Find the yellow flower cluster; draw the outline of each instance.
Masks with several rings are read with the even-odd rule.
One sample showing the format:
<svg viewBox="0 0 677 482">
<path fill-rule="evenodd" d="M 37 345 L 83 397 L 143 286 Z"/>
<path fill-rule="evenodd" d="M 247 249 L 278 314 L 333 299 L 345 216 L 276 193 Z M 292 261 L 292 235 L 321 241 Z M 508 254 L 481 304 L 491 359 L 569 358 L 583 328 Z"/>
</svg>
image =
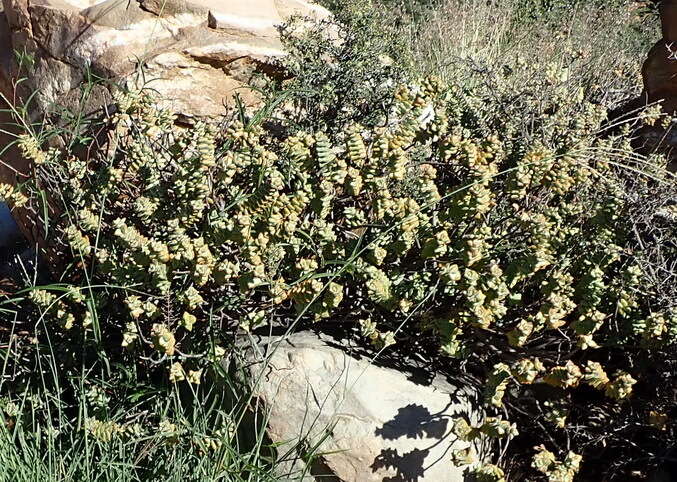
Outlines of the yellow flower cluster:
<svg viewBox="0 0 677 482">
<path fill-rule="evenodd" d="M 573 482 L 575 475 L 579 472 L 582 456 L 570 451 L 569 451 L 563 461 L 557 461 L 555 454 L 547 450 L 544 445 L 535 447 L 536 453 L 532 460 L 532 467 L 546 476 L 549 482 Z"/>
<path fill-rule="evenodd" d="M 28 197 L 16 188 L 8 184 L 0 183 L 0 201 L 7 204 L 12 207 L 17 207 L 21 208 L 27 204 L 29 200 Z"/>
</svg>

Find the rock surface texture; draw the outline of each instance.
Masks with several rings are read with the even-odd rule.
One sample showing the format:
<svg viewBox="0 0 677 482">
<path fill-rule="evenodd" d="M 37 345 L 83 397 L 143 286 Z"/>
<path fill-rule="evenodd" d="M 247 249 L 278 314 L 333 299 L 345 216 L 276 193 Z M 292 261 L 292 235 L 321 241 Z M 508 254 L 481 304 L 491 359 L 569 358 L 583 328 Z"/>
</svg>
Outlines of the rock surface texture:
<svg viewBox="0 0 677 482">
<path fill-rule="evenodd" d="M 284 55 L 277 27 L 294 14 L 317 19 L 329 17 L 329 11 L 304 0 L 2 0 L 4 12 L 0 8 L 0 92 L 13 103 L 34 93 L 29 110 L 36 120 L 56 106 L 77 111 L 93 112 L 110 102 L 112 83 L 142 85 L 157 91 L 165 105 L 184 118 L 218 116 L 224 113 L 224 105 L 233 105 L 236 92 L 248 106 L 257 102 L 257 96 L 246 86 L 257 72 L 275 72 L 275 60 Z M 3 153 L 3 158 L 11 167 L 0 164 L 0 182 L 16 183 L 30 168 L 14 148 Z M 31 215 L 16 216 L 25 235 L 32 241 L 36 240 L 38 228 L 31 221 Z M 24 53 L 34 61 L 30 72 L 16 60 L 15 52 Z M 83 106 L 83 87 L 95 79 L 104 79 L 90 89 Z M 0 133 L 0 151 L 13 139 Z M 0 112 L 0 124 L 3 128 L 13 120 Z M 27 77 L 17 91 L 13 87 L 17 78 Z"/>
<path fill-rule="evenodd" d="M 660 6 L 661 27 L 662 37 L 651 49 L 643 65 L 642 72 L 644 87 L 643 97 L 628 104 L 627 112 L 642 107 L 648 103 L 661 102 L 663 111 L 670 114 L 677 114 L 677 0 L 663 0 Z M 659 152 L 665 153 L 669 160 L 668 169 L 673 172 L 677 172 L 677 133 L 674 126 L 664 127 L 660 125 L 644 126 L 637 134 L 634 144 L 639 151 L 644 153 Z"/>
<path fill-rule="evenodd" d="M 246 365 L 246 379 L 254 385 L 254 395 L 263 405 L 268 416 L 268 434 L 274 443 L 281 443 L 278 453 L 295 453 L 286 464 L 289 480 L 294 478 L 303 463 L 297 463 L 302 451 L 321 443 L 314 452 L 323 454 L 308 467 L 312 475 L 305 480 L 378 481 L 424 481 L 447 482 L 464 480 L 463 469 L 452 464 L 452 450 L 466 448 L 468 444 L 458 440 L 452 431 L 454 417 L 464 415 L 474 422 L 478 412 L 473 393 L 468 389 L 460 390 L 439 379 L 418 384 L 414 377 L 397 370 L 376 366 L 367 358 L 356 358 L 329 342 L 311 333 L 297 333 L 284 340 L 268 338 L 253 351 Z"/>
<path fill-rule="evenodd" d="M 161 93 L 177 113 L 199 116 L 219 115 L 223 113 L 223 104 L 231 102 L 235 92 L 239 90 L 246 99 L 248 94 L 242 87 L 256 70 L 272 69 L 271 60 L 284 55 L 276 27 L 294 14 L 317 18 L 327 17 L 328 12 L 320 7 L 301 0 L 124 0 L 3 0 L 6 19 L 5 36 L 10 42 L 1 49 L 7 64 L 12 51 L 25 51 L 35 57 L 35 71 L 30 77 L 31 86 L 38 90 L 37 104 L 46 106 L 58 100 L 61 105 L 78 103 L 81 93 L 78 88 L 90 74 L 104 79 L 127 80 L 143 65 L 144 77 L 135 76 L 134 81 L 142 82 Z M 4 83 L 10 77 L 20 74 L 4 66 L 3 71 Z"/>
<path fill-rule="evenodd" d="M 677 0 L 663 0 L 660 7 L 661 27 L 662 37 L 650 51 L 644 64 L 642 72 L 645 90 L 648 102 L 663 100 L 663 107 L 665 111 L 671 113 L 677 111 Z"/>
</svg>

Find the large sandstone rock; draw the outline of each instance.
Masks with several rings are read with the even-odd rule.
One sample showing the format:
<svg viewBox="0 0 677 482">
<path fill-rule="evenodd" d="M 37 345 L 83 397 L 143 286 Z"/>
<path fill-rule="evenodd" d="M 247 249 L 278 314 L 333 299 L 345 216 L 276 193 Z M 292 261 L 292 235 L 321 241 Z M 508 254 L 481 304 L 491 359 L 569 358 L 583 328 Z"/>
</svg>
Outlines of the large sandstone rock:
<svg viewBox="0 0 677 482">
<path fill-rule="evenodd" d="M 275 73 L 275 60 L 284 55 L 276 27 L 295 14 L 316 19 L 328 17 L 328 11 L 304 0 L 3 0 L 4 14 L 0 9 L 0 94 L 12 101 L 31 96 L 30 111 L 34 121 L 54 108 L 93 112 L 110 102 L 112 84 L 119 83 L 145 86 L 158 92 L 163 103 L 184 118 L 219 116 L 225 112 L 224 105 L 233 105 L 237 93 L 248 106 L 259 100 L 254 92 L 246 87 L 258 72 Z M 15 149 L 4 150 L 13 138 L 0 132 L 0 182 L 17 183 L 31 168 Z M 40 241 L 41 228 L 34 213 L 19 211 L 17 217 L 24 233 L 31 241 Z M 14 52 L 23 52 L 35 60 L 30 71 L 19 68 Z M 13 118 L 0 112 L 0 130 L 7 130 Z M 104 79 L 90 88 L 83 104 L 83 85 L 91 85 L 91 79 Z M 13 88 L 17 78 L 27 77 L 18 90 Z M 0 101 L 0 109 L 8 107 Z"/>
<path fill-rule="evenodd" d="M 367 358 L 358 359 L 311 333 L 297 333 L 285 339 L 267 338 L 252 351 L 246 364 L 246 378 L 253 387 L 256 399 L 262 403 L 268 416 L 268 434 L 274 443 L 279 443 L 278 453 L 292 452 L 291 460 L 286 461 L 287 472 L 298 476 L 289 466 L 302 467 L 301 452 L 319 444 L 314 453 L 321 454 L 309 469 L 318 480 L 367 481 L 419 481 L 450 482 L 464 480 L 463 469 L 452 464 L 452 450 L 468 447 L 467 443 L 458 440 L 452 432 L 453 419 L 457 416 L 467 416 L 475 422 L 478 412 L 475 394 L 469 389 L 458 389 L 440 379 L 424 382 L 397 370 L 376 366 Z"/>
<path fill-rule="evenodd" d="M 642 72 L 645 90 L 648 102 L 663 101 L 664 111 L 671 113 L 677 111 L 677 0 L 663 0 L 660 7 L 661 27 L 662 37 L 650 51 L 644 64 Z"/>
<path fill-rule="evenodd" d="M 135 72 L 140 65 L 144 68 L 143 77 L 134 78 L 159 91 L 178 113 L 200 116 L 222 114 L 224 103 L 230 102 L 238 89 L 246 99 L 249 93 L 241 87 L 250 80 L 253 71 L 271 69 L 271 60 L 284 55 L 276 27 L 294 14 L 319 18 L 329 15 L 324 9 L 301 0 L 123 0 L 3 0 L 10 34 L 10 44 L 4 50 L 26 51 L 36 57 L 35 73 L 30 78 L 31 85 L 38 89 L 38 104 L 46 106 L 58 99 L 61 104 L 78 101 L 81 94 L 78 89 L 89 73 L 105 79 L 123 80 Z"/>
<path fill-rule="evenodd" d="M 662 37 L 651 49 L 643 65 L 642 72 L 644 91 L 641 98 L 629 103 L 623 110 L 634 114 L 634 109 L 640 108 L 649 103 L 660 102 L 665 113 L 673 114 L 677 113 L 677 0 L 663 0 L 660 6 L 661 29 Z M 677 172 L 677 134 L 673 125 L 666 127 L 659 125 L 645 126 L 637 133 L 634 145 L 642 153 L 663 152 L 669 160 L 668 167 L 670 171 Z"/>
</svg>

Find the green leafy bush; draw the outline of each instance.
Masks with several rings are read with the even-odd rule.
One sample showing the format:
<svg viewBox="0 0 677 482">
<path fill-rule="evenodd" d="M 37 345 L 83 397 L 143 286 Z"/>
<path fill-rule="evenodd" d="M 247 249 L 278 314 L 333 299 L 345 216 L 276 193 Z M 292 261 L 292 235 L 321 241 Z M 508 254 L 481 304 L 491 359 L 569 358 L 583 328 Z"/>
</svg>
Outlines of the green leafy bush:
<svg viewBox="0 0 677 482">
<path fill-rule="evenodd" d="M 264 325 L 327 321 L 353 324 L 378 348 L 410 343 L 410 337 L 443 357 L 492 368 L 485 373 L 487 406 L 501 409 L 507 396 L 513 405 L 535 384 L 551 387 L 545 400 L 558 405 L 586 384 L 611 400 L 627 400 L 643 374 L 634 357 L 619 361 L 617 353 L 649 353 L 676 342 L 677 313 L 650 281 L 636 252 L 632 208 L 652 195 L 651 185 L 670 182 L 660 167 L 631 161 L 628 135 L 599 138 L 606 110 L 572 96 L 558 83 L 562 73 L 553 69 L 537 81 L 553 93 L 550 104 L 524 102 L 518 110 L 534 119 L 531 133 L 516 131 L 515 113 L 486 117 L 482 93 L 463 92 L 432 79 L 397 89 L 387 125 L 369 129 L 353 123 L 337 134 L 301 132 L 279 139 L 257 125 L 234 121 L 221 128 L 200 123 L 188 129 L 175 126 L 171 113 L 158 109 L 147 91 L 119 93 L 115 113 L 96 128 L 109 140 L 84 159 L 66 150 L 34 151 L 39 184 L 57 186 L 64 213 L 53 229 L 60 260 L 72 259 L 71 282 L 81 275 L 84 283 L 61 294 L 37 289 L 29 296 L 49 325 L 60 326 L 64 337 L 89 338 L 118 346 L 118 355 L 146 371 L 163 371 L 169 381 L 199 383 L 202 370 L 224 350 L 216 343 L 230 322 L 248 331 Z M 626 191 L 625 169 L 645 173 L 646 194 Z M 467 430 L 466 437 L 517 435 L 517 430 L 479 428 Z M 566 406 L 551 415 L 554 425 L 566 429 Z M 25 152 L 32 152 L 30 140 L 21 138 Z M 645 121 L 653 122 L 658 114 L 649 112 Z"/>
<path fill-rule="evenodd" d="M 213 125 L 176 126 L 172 113 L 158 109 L 150 91 L 119 91 L 109 117 L 96 119 L 57 148 L 45 150 L 28 134 L 18 141 L 37 169 L 35 179 L 20 188 L 1 187 L 5 200 L 44 212 L 42 190 L 49 190 L 61 216 L 50 221 L 51 258 L 59 261 L 60 284 L 27 291 L 42 336 L 55 341 L 66 373 L 103 352 L 107 363 L 136 372 L 155 390 L 166 385 L 193 389 L 230 347 L 234 334 L 275 327 L 343 325 L 382 352 L 401 358 L 414 351 L 431 359 L 433 368 L 464 376 L 483 388 L 488 416 L 474 427 L 461 418 L 453 423 L 457 437 L 500 444 L 514 460 L 476 469 L 479 480 L 500 480 L 506 468 L 529 477 L 569 480 L 578 472 L 589 479 L 608 469 L 658 465 L 667 455 L 656 452 L 639 461 L 623 457 L 640 447 L 672 447 L 675 430 L 669 403 L 677 329 L 675 257 L 675 183 L 659 155 L 645 160 L 631 151 L 629 125 L 609 132 L 604 104 L 590 102 L 590 88 L 572 83 L 566 66 L 520 64 L 486 74 L 476 86 L 446 85 L 435 78 L 394 87 L 387 81 L 394 72 L 379 56 L 382 49 L 357 36 L 340 45 L 327 44 L 324 28 L 300 37 L 288 36 L 292 52 L 286 64 L 295 77 L 280 87 L 290 96 L 278 104 L 278 89 L 269 98 L 282 129 L 257 114 Z M 103 443 L 123 439 L 136 425 L 97 410 L 83 429 Z M 178 441 L 173 421 L 156 416 L 151 425 L 169 444 Z M 654 108 L 638 114 L 640 123 L 670 122 Z M 102 405 L 101 390 L 91 388 L 90 406 Z M 105 393 L 128 396 L 122 384 L 111 384 Z M 457 453 L 458 464 L 471 461 L 472 453 Z"/>
<path fill-rule="evenodd" d="M 359 122 L 367 128 L 381 124 L 392 107 L 392 87 L 405 79 L 405 69 L 402 64 L 405 56 L 404 44 L 393 29 L 378 24 L 376 20 L 378 13 L 373 8 L 353 2 L 341 2 L 334 10 L 334 17 L 311 25 L 302 18 L 294 19 L 280 28 L 281 39 L 288 54 L 281 61 L 281 66 L 289 77 L 266 91 L 270 103 L 284 99 L 284 107 L 278 120 L 286 125 L 286 130 L 299 129 L 323 130 L 331 134 L 342 130 L 349 122 Z"/>
</svg>

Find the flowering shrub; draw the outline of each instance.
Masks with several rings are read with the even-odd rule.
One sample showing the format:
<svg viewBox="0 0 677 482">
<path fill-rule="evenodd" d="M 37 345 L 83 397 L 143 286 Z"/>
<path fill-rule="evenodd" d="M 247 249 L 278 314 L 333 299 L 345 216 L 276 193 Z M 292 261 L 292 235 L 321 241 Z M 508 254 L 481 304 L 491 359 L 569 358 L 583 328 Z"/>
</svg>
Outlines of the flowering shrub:
<svg viewBox="0 0 677 482">
<path fill-rule="evenodd" d="M 38 190 L 49 186 L 62 214 L 50 228 L 53 257 L 63 263 L 62 279 L 70 283 L 66 291 L 34 290 L 29 297 L 48 323 L 59 327 L 64 339 L 94 339 L 114 356 L 175 383 L 199 384 L 205 367 L 224 355 L 229 327 L 249 331 L 272 324 L 339 323 L 355 327 L 377 350 L 412 347 L 438 354 L 436 366 L 465 367 L 483 383 L 488 415 L 476 428 L 460 418 L 453 427 L 459 438 L 508 441 L 531 423 L 547 423 L 554 435 L 545 444 L 567 436 L 571 417 L 586 420 L 571 398 L 587 393 L 602 408 L 627 403 L 647 370 L 634 362 L 670 348 L 677 339 L 676 300 L 661 291 L 663 285 L 636 249 L 651 240 L 638 233 L 631 214 L 650 198 L 657 213 L 674 208 L 651 197 L 671 179 L 657 164 L 633 159 L 627 129 L 603 138 L 606 109 L 584 101 L 582 92 L 571 93 L 560 81 L 563 72 L 552 66 L 529 87 L 552 89 L 550 103 L 525 101 L 489 115 L 488 96 L 444 85 L 434 78 L 395 89 L 392 109 L 383 125 L 367 128 L 353 122 L 340 130 L 271 133 L 255 122 L 229 121 L 222 125 L 197 123 L 189 128 L 177 126 L 173 114 L 157 108 L 149 91 L 119 92 L 112 115 L 91 127 L 98 135 L 82 138 L 70 148 L 39 150 L 27 136 L 19 139 L 25 153 L 32 156 L 36 169 L 35 186 L 0 189 L 7 201 L 38 206 Z M 580 454 L 540 446 L 534 451 L 533 468 L 553 480 L 571 480 L 581 467 Z M 87 429 L 103 440 L 131 431 L 130 427 L 93 419 Z M 673 259 L 675 226 L 667 222 L 659 228 L 668 233 L 659 241 L 664 259 Z M 484 480 L 501 480 L 503 471 L 494 465 L 476 469 Z M 627 171 L 639 174 L 641 188 L 628 192 Z M 520 129 L 517 115 L 533 118 L 529 132 Z M 534 417 L 521 417 L 520 407 L 536 405 Z M 519 424 L 491 415 L 506 410 Z M 647 112 L 645 122 L 658 121 L 658 112 Z M 468 464 L 473 454 L 458 454 Z"/>
</svg>

